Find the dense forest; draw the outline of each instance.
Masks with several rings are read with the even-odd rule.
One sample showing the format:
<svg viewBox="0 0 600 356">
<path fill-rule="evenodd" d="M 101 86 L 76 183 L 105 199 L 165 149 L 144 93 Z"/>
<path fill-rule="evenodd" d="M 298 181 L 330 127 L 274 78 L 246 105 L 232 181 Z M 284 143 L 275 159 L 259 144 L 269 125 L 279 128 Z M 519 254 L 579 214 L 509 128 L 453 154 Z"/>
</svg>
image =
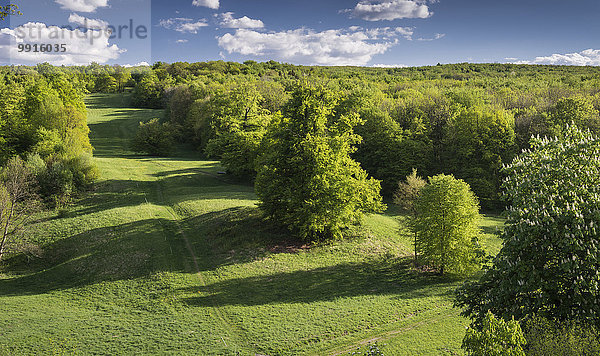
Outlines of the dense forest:
<svg viewBox="0 0 600 356">
<path fill-rule="evenodd" d="M 3 98 L 0 119 L 0 163 L 15 155 L 37 154 L 45 160 L 58 155 L 73 157 L 92 152 L 87 137 L 83 99 L 86 93 L 113 93 L 133 90 L 133 106 L 145 108 L 167 108 L 167 116 L 154 135 L 155 144 L 145 145 L 142 138 L 137 147 L 150 154 L 168 154 L 173 140 L 193 144 L 201 155 L 220 159 L 231 174 L 252 179 L 256 173 L 255 161 L 262 138 L 278 113 L 284 111 L 294 89 L 300 81 L 317 82 L 337 96 L 335 112 L 356 112 L 361 118 L 355 130 L 361 139 L 353 156 L 371 176 L 382 181 L 382 194 L 390 198 L 399 182 L 415 168 L 423 177 L 442 173 L 451 174 L 468 182 L 486 210 L 502 209 L 500 198 L 501 167 L 512 160 L 517 153 L 530 147 L 531 136 L 554 136 L 572 122 L 595 133 L 600 129 L 600 72 L 594 67 L 532 66 L 501 64 L 461 64 L 414 68 L 304 67 L 274 62 L 258 63 L 251 61 L 243 63 L 217 61 L 197 63 L 157 63 L 151 67 L 122 68 L 118 66 L 54 67 L 43 63 L 35 67 L 4 67 L 0 74 L 0 90 Z M 152 125 L 146 123 L 145 136 L 151 135 Z"/>
<path fill-rule="evenodd" d="M 356 112 L 362 122 L 354 129 L 362 139 L 353 156 L 371 176 L 382 181 L 383 195 L 390 197 L 399 182 L 415 167 L 422 176 L 430 176 L 440 173 L 452 174 L 468 182 L 486 209 L 496 210 L 502 207 L 499 194 L 502 164 L 509 163 L 519 151 L 529 148 L 531 136 L 555 136 L 571 121 L 595 132 L 600 128 L 600 72 L 595 68 L 547 66 L 525 66 L 498 64 L 483 65 L 471 64 L 441 65 L 432 67 L 391 69 L 322 67 L 300 67 L 273 62 L 259 63 L 250 61 L 243 64 L 227 62 L 156 64 L 148 72 L 135 74 L 134 104 L 140 107 L 167 109 L 169 127 L 178 139 L 193 143 L 201 153 L 221 160 L 230 173 L 252 178 L 256 172 L 254 158 L 269 124 L 279 111 L 283 112 L 298 81 L 318 82 L 337 96 L 336 113 Z M 118 90 L 123 80 L 122 72 L 107 68 L 94 84 L 87 84 L 88 88 Z"/>
</svg>

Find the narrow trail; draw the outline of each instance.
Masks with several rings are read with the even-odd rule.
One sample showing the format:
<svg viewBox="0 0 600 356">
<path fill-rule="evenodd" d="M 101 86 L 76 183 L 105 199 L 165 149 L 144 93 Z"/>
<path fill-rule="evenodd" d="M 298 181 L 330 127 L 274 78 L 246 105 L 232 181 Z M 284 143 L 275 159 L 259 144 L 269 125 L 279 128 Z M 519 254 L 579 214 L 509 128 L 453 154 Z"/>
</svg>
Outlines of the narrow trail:
<svg viewBox="0 0 600 356">
<path fill-rule="evenodd" d="M 185 219 L 190 217 L 180 213 L 177 204 L 169 200 L 170 193 L 165 185 L 166 177 L 156 176 L 157 172 L 162 173 L 176 170 L 175 163 L 178 157 L 169 157 L 168 161 L 160 158 L 138 157 L 133 156 L 129 146 L 130 139 L 134 136 L 137 129 L 137 123 L 151 117 L 162 116 L 163 112 L 136 109 L 130 108 L 127 101 L 110 97 L 101 97 L 95 100 L 100 101 L 103 105 L 95 107 L 93 103 L 88 110 L 92 117 L 91 132 L 90 136 L 101 157 L 112 159 L 126 158 L 137 171 L 133 174 L 149 177 L 152 183 L 148 191 L 144 193 L 146 202 L 151 201 L 150 197 L 156 196 L 155 205 L 166 212 L 170 219 L 166 222 L 158 220 L 164 235 L 170 246 L 170 251 L 164 252 L 174 254 L 174 259 L 181 263 L 183 268 L 194 274 L 197 279 L 197 285 L 210 294 L 210 288 L 202 271 L 211 269 L 210 255 L 203 259 L 198 257 L 186 231 Z M 209 297 L 211 304 L 208 309 L 208 313 L 218 326 L 212 332 L 216 334 L 226 348 L 234 355 L 238 350 L 242 354 L 249 354 L 254 355 L 254 349 L 243 336 L 243 331 L 232 324 L 215 300 Z M 202 174 L 225 184 L 232 184 L 218 174 L 204 170 L 194 168 L 195 173 Z M 208 245 L 200 236 L 191 240 L 200 244 L 201 248 L 205 245 L 208 252 Z M 122 121 L 116 121 L 114 116 L 113 109 L 121 110 Z"/>
<path fill-rule="evenodd" d="M 191 259 L 193 267 L 193 271 L 198 279 L 200 286 L 210 292 L 210 288 L 206 282 L 202 273 L 198 257 L 197 257 L 185 231 L 182 227 L 184 217 L 180 216 L 174 208 L 165 198 L 163 191 L 161 179 L 156 179 L 156 192 L 158 200 L 162 203 L 161 206 L 171 215 L 173 224 L 178 235 L 180 236 Z M 215 320 L 217 320 L 222 329 L 227 331 L 229 335 L 220 335 L 221 339 L 226 347 L 231 349 L 235 352 L 245 351 L 254 354 L 252 347 L 245 341 L 246 339 L 240 334 L 244 333 L 232 324 L 218 305 L 212 300 L 211 314 Z M 219 178 L 207 172 L 200 173 Z M 160 165 L 167 166 L 160 163 L 156 162 Z M 225 341 L 229 339 L 229 344 Z"/>
<path fill-rule="evenodd" d="M 425 319 L 398 329 L 384 332 L 352 343 L 352 345 L 327 351 L 321 354 L 325 354 L 332 356 L 346 355 L 359 348 L 371 344 L 384 342 L 393 338 L 394 337 L 417 328 L 421 326 L 434 324 L 448 315 L 442 313 L 438 315 Z"/>
</svg>

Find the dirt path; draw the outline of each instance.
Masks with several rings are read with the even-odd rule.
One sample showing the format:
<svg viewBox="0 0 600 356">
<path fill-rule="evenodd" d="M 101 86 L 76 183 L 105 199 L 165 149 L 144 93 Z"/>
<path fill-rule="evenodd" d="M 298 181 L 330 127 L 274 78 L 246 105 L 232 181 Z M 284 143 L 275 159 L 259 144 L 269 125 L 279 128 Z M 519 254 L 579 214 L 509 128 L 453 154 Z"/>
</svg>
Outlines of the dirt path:
<svg viewBox="0 0 600 356">
<path fill-rule="evenodd" d="M 172 221 L 178 234 L 181 238 L 192 262 L 194 272 L 198 279 L 200 285 L 210 292 L 209 287 L 205 280 L 200 267 L 201 262 L 196 255 L 185 231 L 181 226 L 183 217 L 179 215 L 174 207 L 169 204 L 164 195 L 160 178 L 156 182 L 156 189 L 157 197 L 164 207 L 172 217 Z M 253 349 L 243 336 L 243 332 L 237 328 L 232 324 L 218 305 L 214 301 L 210 313 L 216 321 L 217 320 L 222 329 L 227 331 L 228 335 L 220 335 L 220 337 L 226 347 L 231 349 L 235 352 L 245 351 L 249 354 L 254 354 Z M 201 173 L 213 176 L 213 174 L 206 172 Z"/>
</svg>

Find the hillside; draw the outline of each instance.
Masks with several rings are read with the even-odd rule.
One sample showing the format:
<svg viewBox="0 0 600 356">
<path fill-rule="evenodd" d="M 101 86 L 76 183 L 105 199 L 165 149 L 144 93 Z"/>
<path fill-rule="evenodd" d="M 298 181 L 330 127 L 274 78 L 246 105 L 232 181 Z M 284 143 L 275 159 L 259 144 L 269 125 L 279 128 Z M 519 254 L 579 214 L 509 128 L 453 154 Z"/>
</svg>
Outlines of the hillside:
<svg viewBox="0 0 600 356">
<path fill-rule="evenodd" d="M 29 262 L 22 256 L 11 259 L 0 278 L 0 354 L 159 354 L 163 353 L 233 355 L 340 354 L 377 340 L 386 354 L 399 355 L 459 353 L 466 322 L 452 306 L 452 292 L 462 281 L 414 271 L 410 268 L 411 238 L 393 205 L 385 214 L 369 216 L 365 222 L 366 232 L 358 233 L 355 239 L 308 247 L 259 220 L 253 187 L 218 174 L 222 169 L 217 162 L 197 160 L 194 152 L 181 148 L 174 158 L 135 157 L 128 147 L 138 122 L 163 115 L 162 110 L 130 109 L 127 96 L 98 94 L 87 97 L 90 138 L 102 177 L 93 192 L 65 211 L 49 212 L 37 218 L 32 233 L 43 248 Z M 503 224 L 501 219 L 485 218 L 486 245 L 491 253 L 498 252 L 500 241 L 492 234 Z"/>
</svg>

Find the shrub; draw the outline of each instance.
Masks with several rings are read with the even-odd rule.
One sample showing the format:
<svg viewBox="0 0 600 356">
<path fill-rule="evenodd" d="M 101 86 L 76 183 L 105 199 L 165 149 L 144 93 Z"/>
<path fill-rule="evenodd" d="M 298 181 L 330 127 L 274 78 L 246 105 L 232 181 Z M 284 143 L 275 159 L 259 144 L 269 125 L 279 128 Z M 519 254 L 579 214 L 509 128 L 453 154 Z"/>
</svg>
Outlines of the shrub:
<svg viewBox="0 0 600 356">
<path fill-rule="evenodd" d="M 99 173 L 97 167 L 94 163 L 91 154 L 87 153 L 83 153 L 69 158 L 64 156 L 54 156 L 50 157 L 45 161 L 37 154 L 30 155 L 27 160 L 27 166 L 35 178 L 40 196 L 44 199 L 47 204 L 54 207 L 60 207 L 69 201 L 73 193 L 78 191 L 82 191 L 99 178 Z"/>
<path fill-rule="evenodd" d="M 491 312 L 488 312 L 483 320 L 479 331 L 472 326 L 468 328 L 465 336 L 463 340 L 462 347 L 468 355 L 479 356 L 526 356 L 523 347 L 526 342 L 524 335 L 518 322 L 513 319 L 507 323 L 502 318 L 497 319 Z"/>
<path fill-rule="evenodd" d="M 167 123 L 161 124 L 158 118 L 154 118 L 146 123 L 140 122 L 138 130 L 132 144 L 132 149 L 136 152 L 156 156 L 166 156 L 170 154 L 174 145 L 173 134 L 169 124 Z"/>
<path fill-rule="evenodd" d="M 73 174 L 61 159 L 48 163 L 47 168 L 39 173 L 36 177 L 39 187 L 39 192 L 48 205 L 55 207 L 61 207 L 69 201 L 74 190 L 73 179 Z"/>
<path fill-rule="evenodd" d="M 85 189 L 91 184 L 98 179 L 100 175 L 97 167 L 93 161 L 92 155 L 88 153 L 82 153 L 71 158 L 66 161 L 66 165 L 73 175 L 73 183 L 76 189 L 81 190 Z"/>
</svg>

